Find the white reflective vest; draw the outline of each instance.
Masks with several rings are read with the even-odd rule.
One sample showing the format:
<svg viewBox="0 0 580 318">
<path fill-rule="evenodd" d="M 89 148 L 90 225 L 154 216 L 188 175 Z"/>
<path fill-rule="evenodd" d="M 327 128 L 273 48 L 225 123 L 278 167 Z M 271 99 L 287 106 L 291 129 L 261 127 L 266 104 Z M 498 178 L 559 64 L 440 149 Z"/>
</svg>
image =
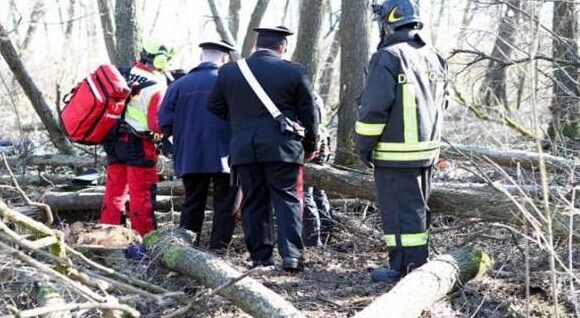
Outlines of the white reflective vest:
<svg viewBox="0 0 580 318">
<path fill-rule="evenodd" d="M 163 73 L 151 69 L 138 62 L 132 67 L 128 76 L 128 82 L 131 87 L 138 85 L 147 84 L 141 89 L 137 89 L 136 95 L 132 96 L 126 108 L 125 115 L 125 122 L 138 132 L 160 132 L 157 116 L 159 106 L 167 89 L 167 81 Z"/>
</svg>

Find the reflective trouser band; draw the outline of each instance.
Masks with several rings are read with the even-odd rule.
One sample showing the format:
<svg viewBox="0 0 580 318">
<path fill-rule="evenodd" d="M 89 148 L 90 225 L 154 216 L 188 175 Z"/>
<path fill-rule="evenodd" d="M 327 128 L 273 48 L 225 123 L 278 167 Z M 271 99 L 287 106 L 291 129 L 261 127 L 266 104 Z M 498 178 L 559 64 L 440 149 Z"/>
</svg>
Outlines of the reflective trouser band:
<svg viewBox="0 0 580 318">
<path fill-rule="evenodd" d="M 126 119 L 130 119 L 136 122 L 145 127 L 147 127 L 148 122 L 147 121 L 147 115 L 144 111 L 139 108 L 135 107 L 127 106 L 125 116 Z"/>
<path fill-rule="evenodd" d="M 362 136 L 381 136 L 386 125 L 384 124 L 374 124 L 357 121 L 355 125 L 355 129 L 356 133 Z"/>
<path fill-rule="evenodd" d="M 401 247 L 412 247 L 423 246 L 427 245 L 428 239 L 428 232 L 421 232 L 423 233 L 409 234 L 401 234 Z M 396 234 L 387 234 L 383 236 L 388 247 L 397 247 Z"/>
<path fill-rule="evenodd" d="M 377 160 L 388 161 L 418 161 L 435 159 L 439 155 L 440 147 L 440 141 L 425 141 L 427 142 L 407 143 L 378 143 L 373 154 L 373 158 Z"/>
<path fill-rule="evenodd" d="M 405 143 L 416 143 L 419 141 L 418 132 L 417 109 L 416 96 L 415 87 L 413 83 L 408 83 L 402 85 L 403 105 L 404 129 L 404 137 Z"/>
</svg>

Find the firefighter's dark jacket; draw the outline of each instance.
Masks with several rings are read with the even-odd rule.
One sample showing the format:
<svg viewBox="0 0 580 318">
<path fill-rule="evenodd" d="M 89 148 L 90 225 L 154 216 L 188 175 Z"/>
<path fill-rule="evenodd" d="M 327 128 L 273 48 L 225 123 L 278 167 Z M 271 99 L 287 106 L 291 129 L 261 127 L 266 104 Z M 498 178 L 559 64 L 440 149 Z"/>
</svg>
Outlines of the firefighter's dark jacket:
<svg viewBox="0 0 580 318">
<path fill-rule="evenodd" d="M 439 155 L 442 115 L 442 109 L 446 108 L 447 96 L 447 65 L 445 59 L 432 47 L 424 42 L 416 31 L 407 30 L 394 33 L 379 49 L 373 56 L 370 63 L 369 72 L 356 125 L 357 147 L 361 156 L 372 157 L 375 166 L 400 168 L 411 167 L 426 167 L 432 165 Z"/>
<path fill-rule="evenodd" d="M 306 137 L 302 142 L 296 137 L 284 134 L 280 130 L 280 125 L 270 114 L 246 81 L 236 63 L 232 63 L 225 65 L 220 69 L 217 81 L 210 95 L 208 102 L 208 110 L 218 116 L 231 121 L 232 137 L 230 148 L 231 160 L 234 166 L 247 164 L 273 162 L 281 162 L 302 164 L 304 159 L 304 152 L 314 151 L 316 147 L 319 119 L 315 108 L 311 91 L 303 69 L 300 65 L 283 60 L 273 52 L 266 50 L 259 50 L 247 58 L 247 63 L 258 81 L 275 104 L 284 115 L 293 120 L 300 122 L 306 128 Z"/>
</svg>

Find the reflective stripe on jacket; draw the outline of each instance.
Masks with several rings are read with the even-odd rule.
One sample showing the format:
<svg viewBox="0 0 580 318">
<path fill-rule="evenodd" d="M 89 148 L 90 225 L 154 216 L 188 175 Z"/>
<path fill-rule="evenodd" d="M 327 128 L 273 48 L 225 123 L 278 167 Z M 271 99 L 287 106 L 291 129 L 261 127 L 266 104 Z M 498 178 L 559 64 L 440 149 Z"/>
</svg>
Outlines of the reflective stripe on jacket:
<svg viewBox="0 0 580 318">
<path fill-rule="evenodd" d="M 447 66 L 444 58 L 422 40 L 416 31 L 400 31 L 392 36 L 378 52 L 374 54 L 370 63 L 368 79 L 362 98 L 362 105 L 359 111 L 359 118 L 356 124 L 357 144 L 360 153 L 371 153 L 375 165 L 386 167 L 426 167 L 432 165 L 439 155 L 442 115 L 442 109 L 446 106 L 447 92 Z"/>
<path fill-rule="evenodd" d="M 143 88 L 138 90 L 127 105 L 124 118 L 126 123 L 128 124 L 138 132 L 160 132 L 157 115 L 158 110 L 167 88 L 167 82 L 165 77 L 162 73 L 148 67 L 140 63 L 136 63 L 125 76 L 126 77 L 130 87 L 150 82 L 155 83 L 152 85 L 147 85 Z"/>
</svg>

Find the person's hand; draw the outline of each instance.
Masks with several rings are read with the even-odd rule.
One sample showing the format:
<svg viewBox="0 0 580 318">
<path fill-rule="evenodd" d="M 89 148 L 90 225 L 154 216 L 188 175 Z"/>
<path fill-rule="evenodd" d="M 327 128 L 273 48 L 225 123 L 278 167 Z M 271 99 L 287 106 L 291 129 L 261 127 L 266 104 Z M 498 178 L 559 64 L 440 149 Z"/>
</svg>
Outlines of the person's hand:
<svg viewBox="0 0 580 318">
<path fill-rule="evenodd" d="M 154 133 L 153 136 L 153 141 L 156 142 L 160 142 L 163 138 L 163 134 L 158 133 Z"/>
<path fill-rule="evenodd" d="M 318 156 L 319 152 L 317 151 L 313 151 L 311 152 L 307 152 L 305 155 L 304 161 L 307 162 L 309 162 L 313 160 Z"/>
</svg>

